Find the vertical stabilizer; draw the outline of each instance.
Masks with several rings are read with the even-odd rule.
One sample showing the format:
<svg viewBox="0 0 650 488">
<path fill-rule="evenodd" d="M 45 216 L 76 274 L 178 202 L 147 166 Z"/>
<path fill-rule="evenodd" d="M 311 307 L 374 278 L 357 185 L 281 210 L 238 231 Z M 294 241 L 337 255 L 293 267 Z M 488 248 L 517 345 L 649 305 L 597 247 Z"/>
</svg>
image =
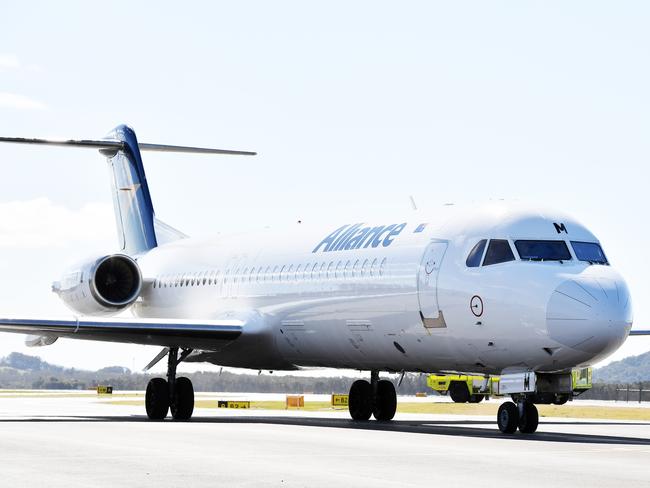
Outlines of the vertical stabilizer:
<svg viewBox="0 0 650 488">
<path fill-rule="evenodd" d="M 111 178 L 112 193 L 119 241 L 121 251 L 129 255 L 138 255 L 158 246 L 158 238 L 163 242 L 170 242 L 187 237 L 185 234 L 155 219 L 152 202 L 141 157 L 140 151 L 148 151 L 199 154 L 240 155 L 253 156 L 255 152 L 200 147 L 145 143 L 138 143 L 135 133 L 131 128 L 125 125 L 119 125 L 105 139 L 72 139 L 64 140 L 0 136 L 0 142 L 23 144 L 95 149 L 107 157 Z"/>
<path fill-rule="evenodd" d="M 119 244 L 122 251 L 129 255 L 136 255 L 141 254 L 157 246 L 157 241 L 154 226 L 154 211 L 137 140 L 135 133 L 131 128 L 125 125 L 120 125 L 107 135 L 108 139 L 117 140 L 123 142 L 123 147 L 119 149 L 102 149 L 101 151 L 107 158 L 111 179 L 112 192 Z"/>
</svg>

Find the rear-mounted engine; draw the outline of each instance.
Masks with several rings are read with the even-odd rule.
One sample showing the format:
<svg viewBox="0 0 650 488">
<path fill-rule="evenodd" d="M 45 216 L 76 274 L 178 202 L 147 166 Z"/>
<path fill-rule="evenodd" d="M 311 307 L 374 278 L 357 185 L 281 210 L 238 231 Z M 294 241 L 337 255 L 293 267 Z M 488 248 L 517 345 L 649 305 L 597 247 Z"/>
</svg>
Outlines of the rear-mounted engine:
<svg viewBox="0 0 650 488">
<path fill-rule="evenodd" d="M 115 254 L 96 259 L 73 268 L 65 274 L 61 281 L 53 283 L 53 291 L 58 294 L 67 306 L 76 312 L 92 315 L 111 315 L 116 314 L 130 306 L 139 297 L 142 287 L 142 276 L 138 265 L 134 259 L 122 254 Z"/>
</svg>

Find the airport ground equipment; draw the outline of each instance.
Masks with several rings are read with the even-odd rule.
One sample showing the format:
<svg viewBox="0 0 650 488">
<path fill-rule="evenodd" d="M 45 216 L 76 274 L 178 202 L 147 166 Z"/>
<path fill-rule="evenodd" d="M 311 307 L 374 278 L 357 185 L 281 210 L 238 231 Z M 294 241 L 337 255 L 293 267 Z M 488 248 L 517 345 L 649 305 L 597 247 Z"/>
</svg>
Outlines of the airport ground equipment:
<svg viewBox="0 0 650 488">
<path fill-rule="evenodd" d="M 304 395 L 286 395 L 285 405 L 285 409 L 294 408 L 304 408 L 305 403 L 304 400 Z"/>
<path fill-rule="evenodd" d="M 432 389 L 443 395 L 449 395 L 455 403 L 477 403 L 494 395 L 499 395 L 499 376 L 490 376 L 458 374 L 448 374 L 440 375 L 432 374 L 427 377 L 427 385 Z M 561 405 L 592 387 L 592 368 L 574 368 L 571 372 L 571 393 L 540 394 L 540 400 L 536 403 L 550 403 Z"/>
<path fill-rule="evenodd" d="M 494 384 L 498 381 L 498 377 L 493 376 L 454 374 L 437 375 L 433 374 L 427 377 L 427 385 L 432 389 L 443 395 L 449 395 L 452 400 L 457 403 L 478 403 L 492 395 L 494 389 Z"/>
</svg>

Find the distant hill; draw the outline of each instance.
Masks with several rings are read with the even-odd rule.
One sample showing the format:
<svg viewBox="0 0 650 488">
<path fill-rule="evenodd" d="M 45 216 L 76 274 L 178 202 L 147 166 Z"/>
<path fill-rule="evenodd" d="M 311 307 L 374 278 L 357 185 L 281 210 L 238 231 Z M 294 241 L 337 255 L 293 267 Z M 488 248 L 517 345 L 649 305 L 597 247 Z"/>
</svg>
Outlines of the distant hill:
<svg viewBox="0 0 650 488">
<path fill-rule="evenodd" d="M 155 375 L 129 371 L 127 367 L 117 366 L 106 367 L 96 371 L 88 371 L 71 368 L 66 368 L 48 363 L 39 358 L 14 352 L 0 359 L 0 388 L 11 389 L 22 388 L 45 389 L 88 389 L 100 384 L 111 385 L 117 390 L 145 390 L 148 381 Z M 191 378 L 197 391 L 259 392 L 292 393 L 310 392 L 315 393 L 347 392 L 353 379 L 342 377 L 304 377 L 269 375 L 239 374 L 228 372 L 202 372 L 183 374 L 181 368 L 180 374 Z M 650 382 L 650 352 L 637 356 L 629 357 L 594 370 L 593 381 L 597 385 L 582 398 L 614 399 L 621 397 L 616 388 L 640 382 Z M 426 385 L 426 374 L 407 374 L 398 390 L 399 394 L 413 394 L 417 392 L 426 392 L 433 393 Z"/>
<path fill-rule="evenodd" d="M 116 390 L 144 390 L 152 376 L 163 376 L 149 373 L 132 372 L 128 368 L 120 366 L 111 366 L 95 371 L 89 371 L 52 365 L 36 357 L 12 352 L 6 358 L 0 358 L 0 388 L 9 389 L 86 389 L 101 385 L 111 385 Z M 258 392 L 281 393 L 343 393 L 347 392 L 353 379 L 345 377 L 302 377 L 265 374 L 238 374 L 230 372 L 210 372 L 182 373 L 182 365 L 178 375 L 190 377 L 197 391 Z M 398 391 L 403 394 L 412 394 L 427 390 L 425 374 L 406 374 Z"/>
<path fill-rule="evenodd" d="M 111 366 L 109 367 L 105 367 L 98 370 L 97 371 L 98 374 L 131 374 L 131 370 L 128 368 L 121 366 Z"/>
<path fill-rule="evenodd" d="M 7 367 L 23 371 L 29 371 L 56 372 L 56 373 L 64 371 L 64 367 L 53 365 L 44 361 L 37 357 L 14 352 L 3 358 L 0 358 L 0 367 Z"/>
<path fill-rule="evenodd" d="M 613 362 L 606 366 L 594 370 L 593 379 L 593 383 L 612 383 L 623 384 L 650 381 L 650 351 L 641 355 L 624 358 L 623 360 Z"/>
</svg>

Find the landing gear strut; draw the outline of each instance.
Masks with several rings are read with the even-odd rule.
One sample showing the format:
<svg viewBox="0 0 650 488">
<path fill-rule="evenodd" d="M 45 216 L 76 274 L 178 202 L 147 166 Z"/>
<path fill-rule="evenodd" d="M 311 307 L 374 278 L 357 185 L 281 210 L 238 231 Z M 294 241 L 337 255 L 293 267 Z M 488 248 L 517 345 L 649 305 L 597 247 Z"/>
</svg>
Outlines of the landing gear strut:
<svg viewBox="0 0 650 488">
<path fill-rule="evenodd" d="M 521 400 L 516 404 L 513 402 L 505 402 L 499 408 L 497 416 L 497 423 L 500 431 L 507 434 L 513 434 L 518 428 L 521 433 L 533 433 L 537 430 L 539 419 L 538 411 L 536 407 L 531 401 Z"/>
<path fill-rule="evenodd" d="M 395 387 L 391 381 L 387 380 L 379 380 L 379 371 L 373 370 L 371 373 L 371 381 L 361 380 L 355 381 L 350 388 L 348 405 L 350 414 L 353 420 L 361 420 L 366 421 L 370 419 L 371 415 L 377 420 L 382 421 L 391 421 L 395 414 L 397 403 Z"/>
<path fill-rule="evenodd" d="M 183 377 L 176 378 L 176 367 L 193 351 L 189 349 L 183 349 L 179 357 L 178 353 L 179 347 L 169 347 L 168 353 L 167 380 L 160 378 L 153 378 L 148 382 L 145 398 L 145 405 L 148 418 L 154 420 L 163 420 L 170 409 L 174 420 L 187 420 L 191 418 L 194 407 L 194 392 L 192 384 L 189 378 Z"/>
</svg>

